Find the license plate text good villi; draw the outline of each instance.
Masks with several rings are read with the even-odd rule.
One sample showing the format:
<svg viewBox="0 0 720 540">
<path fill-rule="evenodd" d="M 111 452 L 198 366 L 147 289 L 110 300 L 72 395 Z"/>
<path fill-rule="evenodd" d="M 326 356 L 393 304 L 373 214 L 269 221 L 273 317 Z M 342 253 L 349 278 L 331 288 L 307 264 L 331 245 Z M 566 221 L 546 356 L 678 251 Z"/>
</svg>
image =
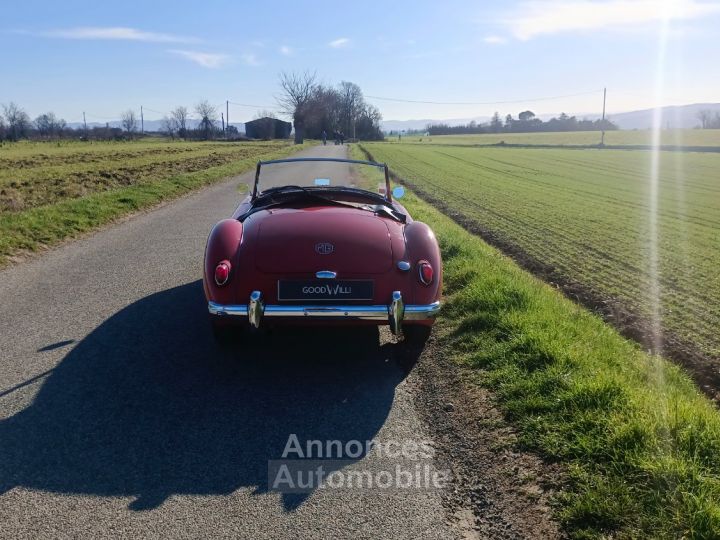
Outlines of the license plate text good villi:
<svg viewBox="0 0 720 540">
<path fill-rule="evenodd" d="M 329 282 L 325 280 L 279 280 L 278 285 L 278 300 L 291 301 L 325 301 L 348 300 L 373 300 L 374 282 L 367 280 L 346 280 Z"/>
</svg>

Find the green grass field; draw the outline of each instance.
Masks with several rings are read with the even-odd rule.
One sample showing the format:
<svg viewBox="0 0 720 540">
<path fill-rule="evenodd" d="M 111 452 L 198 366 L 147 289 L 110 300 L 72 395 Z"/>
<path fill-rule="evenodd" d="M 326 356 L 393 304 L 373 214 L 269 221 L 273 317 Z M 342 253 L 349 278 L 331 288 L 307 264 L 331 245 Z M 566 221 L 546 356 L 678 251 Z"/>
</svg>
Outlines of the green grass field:
<svg viewBox="0 0 720 540">
<path fill-rule="evenodd" d="M 283 156 L 302 148 L 286 141 L 226 143 L 220 142 L 141 141 L 130 142 L 107 142 L 27 143 L 7 144 L 0 147 L 0 266 L 16 254 L 54 244 L 66 238 L 99 226 L 130 212 L 182 194 L 201 186 L 250 169 L 257 160 Z"/>
<path fill-rule="evenodd" d="M 503 141 L 508 144 L 577 145 L 597 145 L 600 141 L 601 133 L 593 131 L 587 132 L 575 132 L 509 133 L 468 135 L 424 136 L 413 135 L 402 138 L 402 143 L 461 145 L 469 146 L 497 144 Z M 703 146 L 720 147 L 720 130 L 678 130 L 661 130 L 661 144 L 666 145 L 689 146 Z M 652 145 L 652 132 L 648 130 L 624 131 L 619 130 L 606 132 L 605 145 Z M 397 142 L 397 137 L 388 139 L 391 142 Z"/>
<path fill-rule="evenodd" d="M 681 344 L 714 358 L 720 357 L 720 212 L 720 154 L 660 152 L 657 213 L 657 243 L 653 245 L 651 231 L 651 152 L 643 151 L 489 148 L 456 147 L 437 145 L 370 143 L 364 145 L 378 161 L 386 161 L 396 173 L 493 235 L 549 267 L 556 274 L 589 288 L 593 294 L 616 304 L 647 321 L 652 321 L 657 299 L 664 336 L 673 344 Z M 657 249 L 657 276 L 652 272 L 653 249 Z"/>
<path fill-rule="evenodd" d="M 534 450 L 550 461 L 562 464 L 568 478 L 556 498 L 556 514 L 572 538 L 716 538 L 720 536 L 720 414 L 678 367 L 660 357 L 648 355 L 594 315 L 565 298 L 558 291 L 518 268 L 513 262 L 410 193 L 403 202 L 415 218 L 431 224 L 439 239 L 445 268 L 444 305 L 436 330 L 441 351 L 468 369 L 469 379 L 491 389 L 508 418 L 518 430 L 520 448 Z"/>
</svg>

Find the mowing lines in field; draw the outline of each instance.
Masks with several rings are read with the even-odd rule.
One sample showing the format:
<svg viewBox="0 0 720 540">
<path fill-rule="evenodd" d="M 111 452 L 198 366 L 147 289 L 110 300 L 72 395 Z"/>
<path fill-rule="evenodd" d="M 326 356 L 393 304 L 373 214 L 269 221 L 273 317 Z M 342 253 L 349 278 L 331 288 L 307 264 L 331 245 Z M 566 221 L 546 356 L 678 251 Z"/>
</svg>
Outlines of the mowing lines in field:
<svg viewBox="0 0 720 540">
<path fill-rule="evenodd" d="M 513 245 L 566 278 L 584 285 L 596 296 L 618 301 L 633 314 L 651 322 L 656 317 L 672 340 L 693 345 L 705 355 L 720 357 L 720 338 L 715 331 L 720 325 L 720 184 L 716 171 L 720 169 L 720 155 L 694 153 L 658 152 L 654 169 L 648 151 L 476 148 L 374 142 L 366 145 L 376 159 L 387 162 L 396 172 L 508 244 Z"/>
</svg>

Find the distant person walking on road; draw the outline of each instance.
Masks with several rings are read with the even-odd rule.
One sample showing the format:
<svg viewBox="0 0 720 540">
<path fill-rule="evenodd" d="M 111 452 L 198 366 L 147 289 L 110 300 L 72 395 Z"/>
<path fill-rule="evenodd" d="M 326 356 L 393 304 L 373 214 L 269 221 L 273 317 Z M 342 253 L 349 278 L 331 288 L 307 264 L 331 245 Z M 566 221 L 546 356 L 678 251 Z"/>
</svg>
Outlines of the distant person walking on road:
<svg viewBox="0 0 720 540">
<path fill-rule="evenodd" d="M 324 131 L 323 129 L 322 134 L 323 145 L 326 145 L 327 138 L 327 134 L 325 130 Z"/>
<path fill-rule="evenodd" d="M 340 144 L 343 145 L 344 143 L 345 136 L 343 132 L 340 132 L 339 135 L 340 140 Z"/>
</svg>

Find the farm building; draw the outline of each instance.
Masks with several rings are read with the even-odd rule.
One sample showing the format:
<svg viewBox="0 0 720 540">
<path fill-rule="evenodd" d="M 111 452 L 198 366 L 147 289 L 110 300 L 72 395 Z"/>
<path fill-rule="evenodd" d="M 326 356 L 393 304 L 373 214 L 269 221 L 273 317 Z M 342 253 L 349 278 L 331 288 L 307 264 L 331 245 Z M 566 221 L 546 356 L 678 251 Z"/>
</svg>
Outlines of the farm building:
<svg viewBox="0 0 720 540">
<path fill-rule="evenodd" d="M 284 139 L 289 137 L 292 129 L 292 124 L 278 119 L 267 117 L 262 118 L 251 121 L 245 123 L 245 130 L 247 138 L 262 139 Z"/>
</svg>

